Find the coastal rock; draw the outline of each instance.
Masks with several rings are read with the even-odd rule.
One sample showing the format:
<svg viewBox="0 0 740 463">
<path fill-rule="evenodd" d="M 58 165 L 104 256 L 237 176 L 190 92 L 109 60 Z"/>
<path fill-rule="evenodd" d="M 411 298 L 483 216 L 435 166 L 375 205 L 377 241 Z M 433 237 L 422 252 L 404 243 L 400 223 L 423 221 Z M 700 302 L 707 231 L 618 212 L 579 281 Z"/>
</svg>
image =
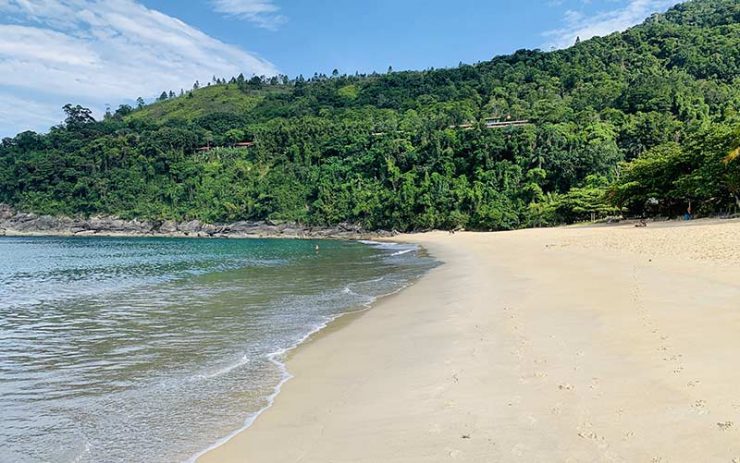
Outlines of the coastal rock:
<svg viewBox="0 0 740 463">
<path fill-rule="evenodd" d="M 58 229 L 65 230 L 65 225 L 63 221 L 55 217 L 48 215 L 42 215 L 35 218 L 28 222 L 28 225 L 33 227 L 41 231 L 50 230 L 54 230 Z"/>
<path fill-rule="evenodd" d="M 161 233 L 170 234 L 175 232 L 178 231 L 178 227 L 176 223 L 174 221 L 170 220 L 166 220 L 162 222 L 162 223 L 159 227 L 158 231 Z"/>
<path fill-rule="evenodd" d="M 181 223 L 177 226 L 178 230 L 183 232 L 190 233 L 197 233 L 203 231 L 203 223 L 198 220 L 192 220 L 192 221 Z"/>
<path fill-rule="evenodd" d="M 363 230 L 361 226 L 360 225 L 344 222 L 337 225 L 337 228 L 339 231 L 354 234 L 359 234 L 363 232 Z"/>
<path fill-rule="evenodd" d="M 349 223 L 343 223 L 333 227 L 309 227 L 296 222 L 275 220 L 261 221 L 240 221 L 229 224 L 210 224 L 195 220 L 177 222 L 173 220 L 155 221 L 132 219 L 123 219 L 118 217 L 99 215 L 87 217 L 78 217 L 38 215 L 33 213 L 19 212 L 8 205 L 0 204 L 0 229 L 4 235 L 11 234 L 37 234 L 82 236 L 95 235 L 107 235 L 146 236 L 157 235 L 199 237 L 244 237 L 326 238 L 347 239 L 370 238 L 374 236 L 394 236 L 394 232 L 383 231 L 369 234 L 358 225 Z"/>
</svg>

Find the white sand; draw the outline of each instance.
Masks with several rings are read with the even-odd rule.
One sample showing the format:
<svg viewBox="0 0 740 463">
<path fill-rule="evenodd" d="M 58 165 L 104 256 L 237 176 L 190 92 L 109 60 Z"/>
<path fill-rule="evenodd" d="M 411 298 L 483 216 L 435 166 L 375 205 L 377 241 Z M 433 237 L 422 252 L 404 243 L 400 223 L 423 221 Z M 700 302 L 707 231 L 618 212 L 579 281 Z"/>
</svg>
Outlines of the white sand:
<svg viewBox="0 0 740 463">
<path fill-rule="evenodd" d="M 198 460 L 202 463 L 440 462 L 445 461 L 492 462 L 740 462 L 740 222 L 705 222 L 662 226 L 547 229 L 491 234 L 435 233 L 402 237 L 421 244 L 445 263 L 404 292 L 386 299 L 365 314 L 344 320 L 296 351 L 287 363 L 294 376 L 270 408 L 246 431 Z"/>
</svg>

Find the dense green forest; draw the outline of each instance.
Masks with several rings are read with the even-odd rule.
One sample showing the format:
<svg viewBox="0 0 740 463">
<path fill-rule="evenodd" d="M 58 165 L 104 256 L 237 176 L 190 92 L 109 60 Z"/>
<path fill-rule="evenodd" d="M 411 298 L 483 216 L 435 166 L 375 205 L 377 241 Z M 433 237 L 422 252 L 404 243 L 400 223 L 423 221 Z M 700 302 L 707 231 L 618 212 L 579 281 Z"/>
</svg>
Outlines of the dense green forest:
<svg viewBox="0 0 740 463">
<path fill-rule="evenodd" d="M 507 229 L 577 221 L 612 215 L 681 215 L 691 203 L 695 214 L 734 212 L 740 205 L 740 7 L 738 0 L 695 0 L 655 15 L 626 32 L 583 41 L 568 49 L 550 52 L 523 50 L 485 62 L 448 69 L 364 75 L 317 74 L 311 77 L 219 77 L 180 94 L 167 90 L 153 105 L 123 106 L 96 122 L 85 107 L 66 105 L 67 120 L 44 135 L 28 131 L 2 141 L 0 148 L 0 201 L 22 210 L 53 214 L 111 214 L 126 218 L 187 219 L 221 222 L 251 219 L 291 220 L 315 226 L 348 221 L 373 229 L 416 230 L 434 228 Z M 520 125 L 486 125 L 491 121 L 529 121 Z M 248 147 L 233 146 L 246 140 L 254 143 Z"/>
</svg>

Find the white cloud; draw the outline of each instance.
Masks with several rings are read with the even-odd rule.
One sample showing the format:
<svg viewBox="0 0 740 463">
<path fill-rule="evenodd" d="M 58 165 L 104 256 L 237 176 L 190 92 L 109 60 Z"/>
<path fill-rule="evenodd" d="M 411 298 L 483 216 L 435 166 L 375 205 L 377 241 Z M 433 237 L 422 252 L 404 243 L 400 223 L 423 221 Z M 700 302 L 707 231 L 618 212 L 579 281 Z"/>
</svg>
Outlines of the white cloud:
<svg viewBox="0 0 740 463">
<path fill-rule="evenodd" d="M 212 0 L 212 4 L 215 11 L 227 15 L 236 17 L 253 23 L 260 27 L 271 30 L 275 30 L 280 25 L 286 21 L 286 17 L 279 13 L 280 8 L 272 2 L 274 0 Z"/>
<path fill-rule="evenodd" d="M 565 12 L 564 27 L 548 31 L 543 34 L 548 40 L 544 48 L 566 48 L 574 44 L 577 37 L 584 40 L 597 36 L 605 36 L 613 32 L 625 30 L 641 22 L 653 13 L 662 11 L 680 2 L 679 0 L 629 0 L 625 6 L 608 11 L 603 11 L 590 16 L 577 11 L 570 10 Z"/>
<path fill-rule="evenodd" d="M 188 88 L 195 80 L 208 81 L 214 75 L 228 77 L 240 74 L 274 75 L 278 71 L 271 63 L 254 54 L 224 43 L 177 19 L 148 8 L 132 0 L 0 0 L 0 135 L 9 135 L 24 129 L 48 129 L 49 120 L 62 120 L 60 107 L 44 118 L 43 112 L 50 102 L 74 102 L 94 107 L 99 113 L 107 102 L 114 106 L 124 100 L 132 100 L 139 96 L 150 98 L 166 90 Z"/>
</svg>

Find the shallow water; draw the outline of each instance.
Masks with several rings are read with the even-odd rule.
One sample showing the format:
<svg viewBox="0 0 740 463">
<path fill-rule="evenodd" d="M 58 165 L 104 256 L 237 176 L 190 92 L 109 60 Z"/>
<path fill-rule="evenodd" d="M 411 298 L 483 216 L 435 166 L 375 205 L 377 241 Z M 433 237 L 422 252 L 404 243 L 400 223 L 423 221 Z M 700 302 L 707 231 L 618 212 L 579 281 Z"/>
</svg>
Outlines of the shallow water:
<svg viewBox="0 0 740 463">
<path fill-rule="evenodd" d="M 286 240 L 223 240 L 75 238 L 0 238 L 0 462 L 182 462 L 240 427 L 268 404 L 271 396 L 286 376 L 280 355 L 339 314 L 366 306 L 379 296 L 398 291 L 435 264 L 412 245 Z"/>
</svg>

